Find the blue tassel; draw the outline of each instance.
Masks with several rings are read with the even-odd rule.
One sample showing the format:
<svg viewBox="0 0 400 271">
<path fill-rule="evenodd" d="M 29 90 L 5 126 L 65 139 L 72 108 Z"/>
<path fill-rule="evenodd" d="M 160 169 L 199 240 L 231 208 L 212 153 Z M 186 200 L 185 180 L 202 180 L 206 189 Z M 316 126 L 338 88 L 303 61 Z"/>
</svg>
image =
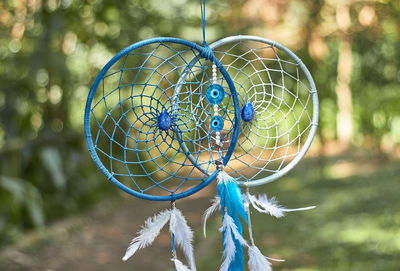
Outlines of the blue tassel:
<svg viewBox="0 0 400 271">
<path fill-rule="evenodd" d="M 241 191 L 234 179 L 224 172 L 223 171 L 218 174 L 219 182 L 217 188 L 220 201 L 222 215 L 223 217 L 226 209 L 227 214 L 233 218 L 234 222 L 237 227 L 238 231 L 242 234 L 242 226 L 239 216 L 248 224 L 247 215 L 244 206 Z M 231 263 L 229 267 L 229 271 L 244 271 L 244 262 L 243 249 L 240 243 L 235 239 L 235 248 L 236 250 L 234 258 Z M 225 238 L 225 233 L 223 233 L 223 241 Z"/>
</svg>

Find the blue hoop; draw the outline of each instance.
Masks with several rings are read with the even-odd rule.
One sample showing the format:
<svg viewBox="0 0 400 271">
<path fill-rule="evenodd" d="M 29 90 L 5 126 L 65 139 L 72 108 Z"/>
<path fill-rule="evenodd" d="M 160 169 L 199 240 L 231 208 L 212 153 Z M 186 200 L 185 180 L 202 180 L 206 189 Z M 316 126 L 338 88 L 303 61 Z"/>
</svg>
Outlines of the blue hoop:
<svg viewBox="0 0 400 271">
<path fill-rule="evenodd" d="M 90 115 L 92 111 L 91 107 L 94 96 L 101 81 L 111 67 L 121 58 L 137 48 L 154 43 L 160 43 L 167 42 L 185 45 L 199 53 L 199 57 L 205 58 L 217 66 L 227 83 L 232 95 L 234 109 L 234 123 L 231 143 L 223 158 L 223 164 L 226 165 L 233 153 L 238 138 L 240 126 L 240 106 L 235 87 L 228 73 L 219 60 L 212 55 L 209 54 L 209 48 L 206 48 L 194 43 L 182 39 L 166 37 L 160 37 L 137 42 L 122 50 L 109 61 L 100 72 L 96 78 L 89 92 L 86 104 L 84 116 L 84 125 L 85 135 L 88 146 L 88 148 L 92 158 L 98 167 L 107 178 L 109 180 L 122 190 L 130 194 L 139 198 L 156 201 L 172 201 L 189 196 L 205 187 L 214 180 L 219 170 L 215 170 L 212 174 L 208 174 L 207 178 L 199 184 L 187 190 L 177 194 L 172 193 L 168 196 L 158 196 L 146 194 L 134 190 L 126 186 L 117 180 L 103 164 L 98 155 L 93 142 L 90 125 Z M 196 167 L 202 166 L 194 164 L 192 164 Z"/>
</svg>

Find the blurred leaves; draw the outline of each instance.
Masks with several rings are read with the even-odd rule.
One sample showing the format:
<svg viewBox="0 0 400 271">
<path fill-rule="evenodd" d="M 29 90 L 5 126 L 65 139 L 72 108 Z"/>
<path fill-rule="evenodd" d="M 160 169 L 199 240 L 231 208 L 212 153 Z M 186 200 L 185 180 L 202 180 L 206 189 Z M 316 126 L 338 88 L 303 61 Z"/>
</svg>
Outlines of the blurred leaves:
<svg viewBox="0 0 400 271">
<path fill-rule="evenodd" d="M 66 185 L 66 178 L 64 174 L 59 151 L 55 148 L 48 147 L 44 148 L 40 151 L 40 156 L 43 164 L 47 170 L 50 175 L 50 179 L 53 183 L 57 190 L 65 189 Z"/>
<path fill-rule="evenodd" d="M 25 180 L 0 175 L 0 231 L 1 235 L 0 242 L 10 241 L 9 238 L 13 239 L 17 236 L 9 236 L 16 232 L 7 230 L 18 225 L 23 221 L 25 224 L 37 227 L 43 226 L 45 222 L 45 218 L 42 198 L 41 194 L 37 188 L 27 181 Z"/>
<path fill-rule="evenodd" d="M 0 149 L 1 195 L 0 232 L 2 245 L 12 241 L 25 231 L 33 227 L 43 225 L 44 221 L 49 223 L 68 214 L 83 210 L 104 196 L 108 197 L 118 193 L 118 189 L 108 189 L 110 185 L 96 168 L 89 157 L 83 137 L 83 114 L 85 102 L 90 86 L 98 72 L 115 53 L 130 44 L 145 38 L 156 36 L 181 36 L 181 33 L 189 33 L 199 41 L 200 36 L 199 2 L 184 0 L 165 1 L 129 0 L 114 1 L 108 0 L 51 0 L 47 1 L 29 0 L 0 1 Z M 209 9 L 206 15 L 216 24 L 216 10 Z M 215 5 L 219 2 L 215 0 L 208 3 Z"/>
</svg>

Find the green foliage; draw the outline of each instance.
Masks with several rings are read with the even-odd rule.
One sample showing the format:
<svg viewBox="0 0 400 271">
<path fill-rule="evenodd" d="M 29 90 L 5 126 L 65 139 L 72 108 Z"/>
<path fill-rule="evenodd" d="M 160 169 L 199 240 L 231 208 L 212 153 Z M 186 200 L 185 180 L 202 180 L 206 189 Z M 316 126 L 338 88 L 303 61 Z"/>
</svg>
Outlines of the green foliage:
<svg viewBox="0 0 400 271">
<path fill-rule="evenodd" d="M 398 120 L 400 115 L 398 86 L 400 79 L 400 75 L 398 71 L 400 64 L 400 51 L 397 49 L 400 45 L 400 38 L 394 37 L 397 27 L 393 25 L 388 29 L 383 28 L 383 33 L 369 33 L 365 31 L 358 33 L 354 36 L 355 64 L 356 68 L 353 76 L 352 89 L 355 94 L 360 93 L 354 101 L 356 112 L 355 118 L 358 120 L 359 133 L 365 135 L 369 134 L 381 140 L 385 135 L 390 135 L 391 140 L 397 143 L 400 143 L 400 136 L 395 128 L 399 125 Z M 390 19 L 385 19 L 383 25 L 388 24 Z"/>
<path fill-rule="evenodd" d="M 23 151 L 30 152 L 20 156 L 21 163 L 25 165 L 20 172 L 24 179 L 2 175 L 0 175 L 0 243 L 4 245 L 15 240 L 28 229 L 34 227 L 40 227 L 48 223 L 72 213 L 82 211 L 104 197 L 115 197 L 117 190 L 109 189 L 111 184 L 105 181 L 99 172 L 95 171 L 88 155 L 82 155 L 85 149 L 80 147 L 82 143 L 74 144 L 64 144 L 59 143 L 56 148 L 54 145 L 35 147 Z M 14 160 L 9 160 L 1 164 L 12 165 Z"/>
</svg>

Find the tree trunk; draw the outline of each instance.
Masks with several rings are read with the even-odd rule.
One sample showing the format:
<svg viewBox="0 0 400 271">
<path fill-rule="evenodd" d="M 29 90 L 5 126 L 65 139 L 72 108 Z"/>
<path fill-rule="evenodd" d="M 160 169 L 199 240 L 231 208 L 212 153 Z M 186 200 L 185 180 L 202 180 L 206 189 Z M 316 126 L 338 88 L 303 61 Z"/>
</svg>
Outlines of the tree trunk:
<svg viewBox="0 0 400 271">
<path fill-rule="evenodd" d="M 350 86 L 352 70 L 353 69 L 352 56 L 351 39 L 348 33 L 347 33 L 350 27 L 350 18 L 349 9 L 347 6 L 337 7 L 337 15 L 338 25 L 342 32 L 339 36 L 339 58 L 337 68 L 337 83 L 336 90 L 338 107 L 337 120 L 337 135 L 339 143 L 343 144 L 343 147 L 347 147 L 350 145 L 353 134 L 353 124 L 352 113 L 353 109 L 352 104 L 352 95 Z"/>
</svg>

